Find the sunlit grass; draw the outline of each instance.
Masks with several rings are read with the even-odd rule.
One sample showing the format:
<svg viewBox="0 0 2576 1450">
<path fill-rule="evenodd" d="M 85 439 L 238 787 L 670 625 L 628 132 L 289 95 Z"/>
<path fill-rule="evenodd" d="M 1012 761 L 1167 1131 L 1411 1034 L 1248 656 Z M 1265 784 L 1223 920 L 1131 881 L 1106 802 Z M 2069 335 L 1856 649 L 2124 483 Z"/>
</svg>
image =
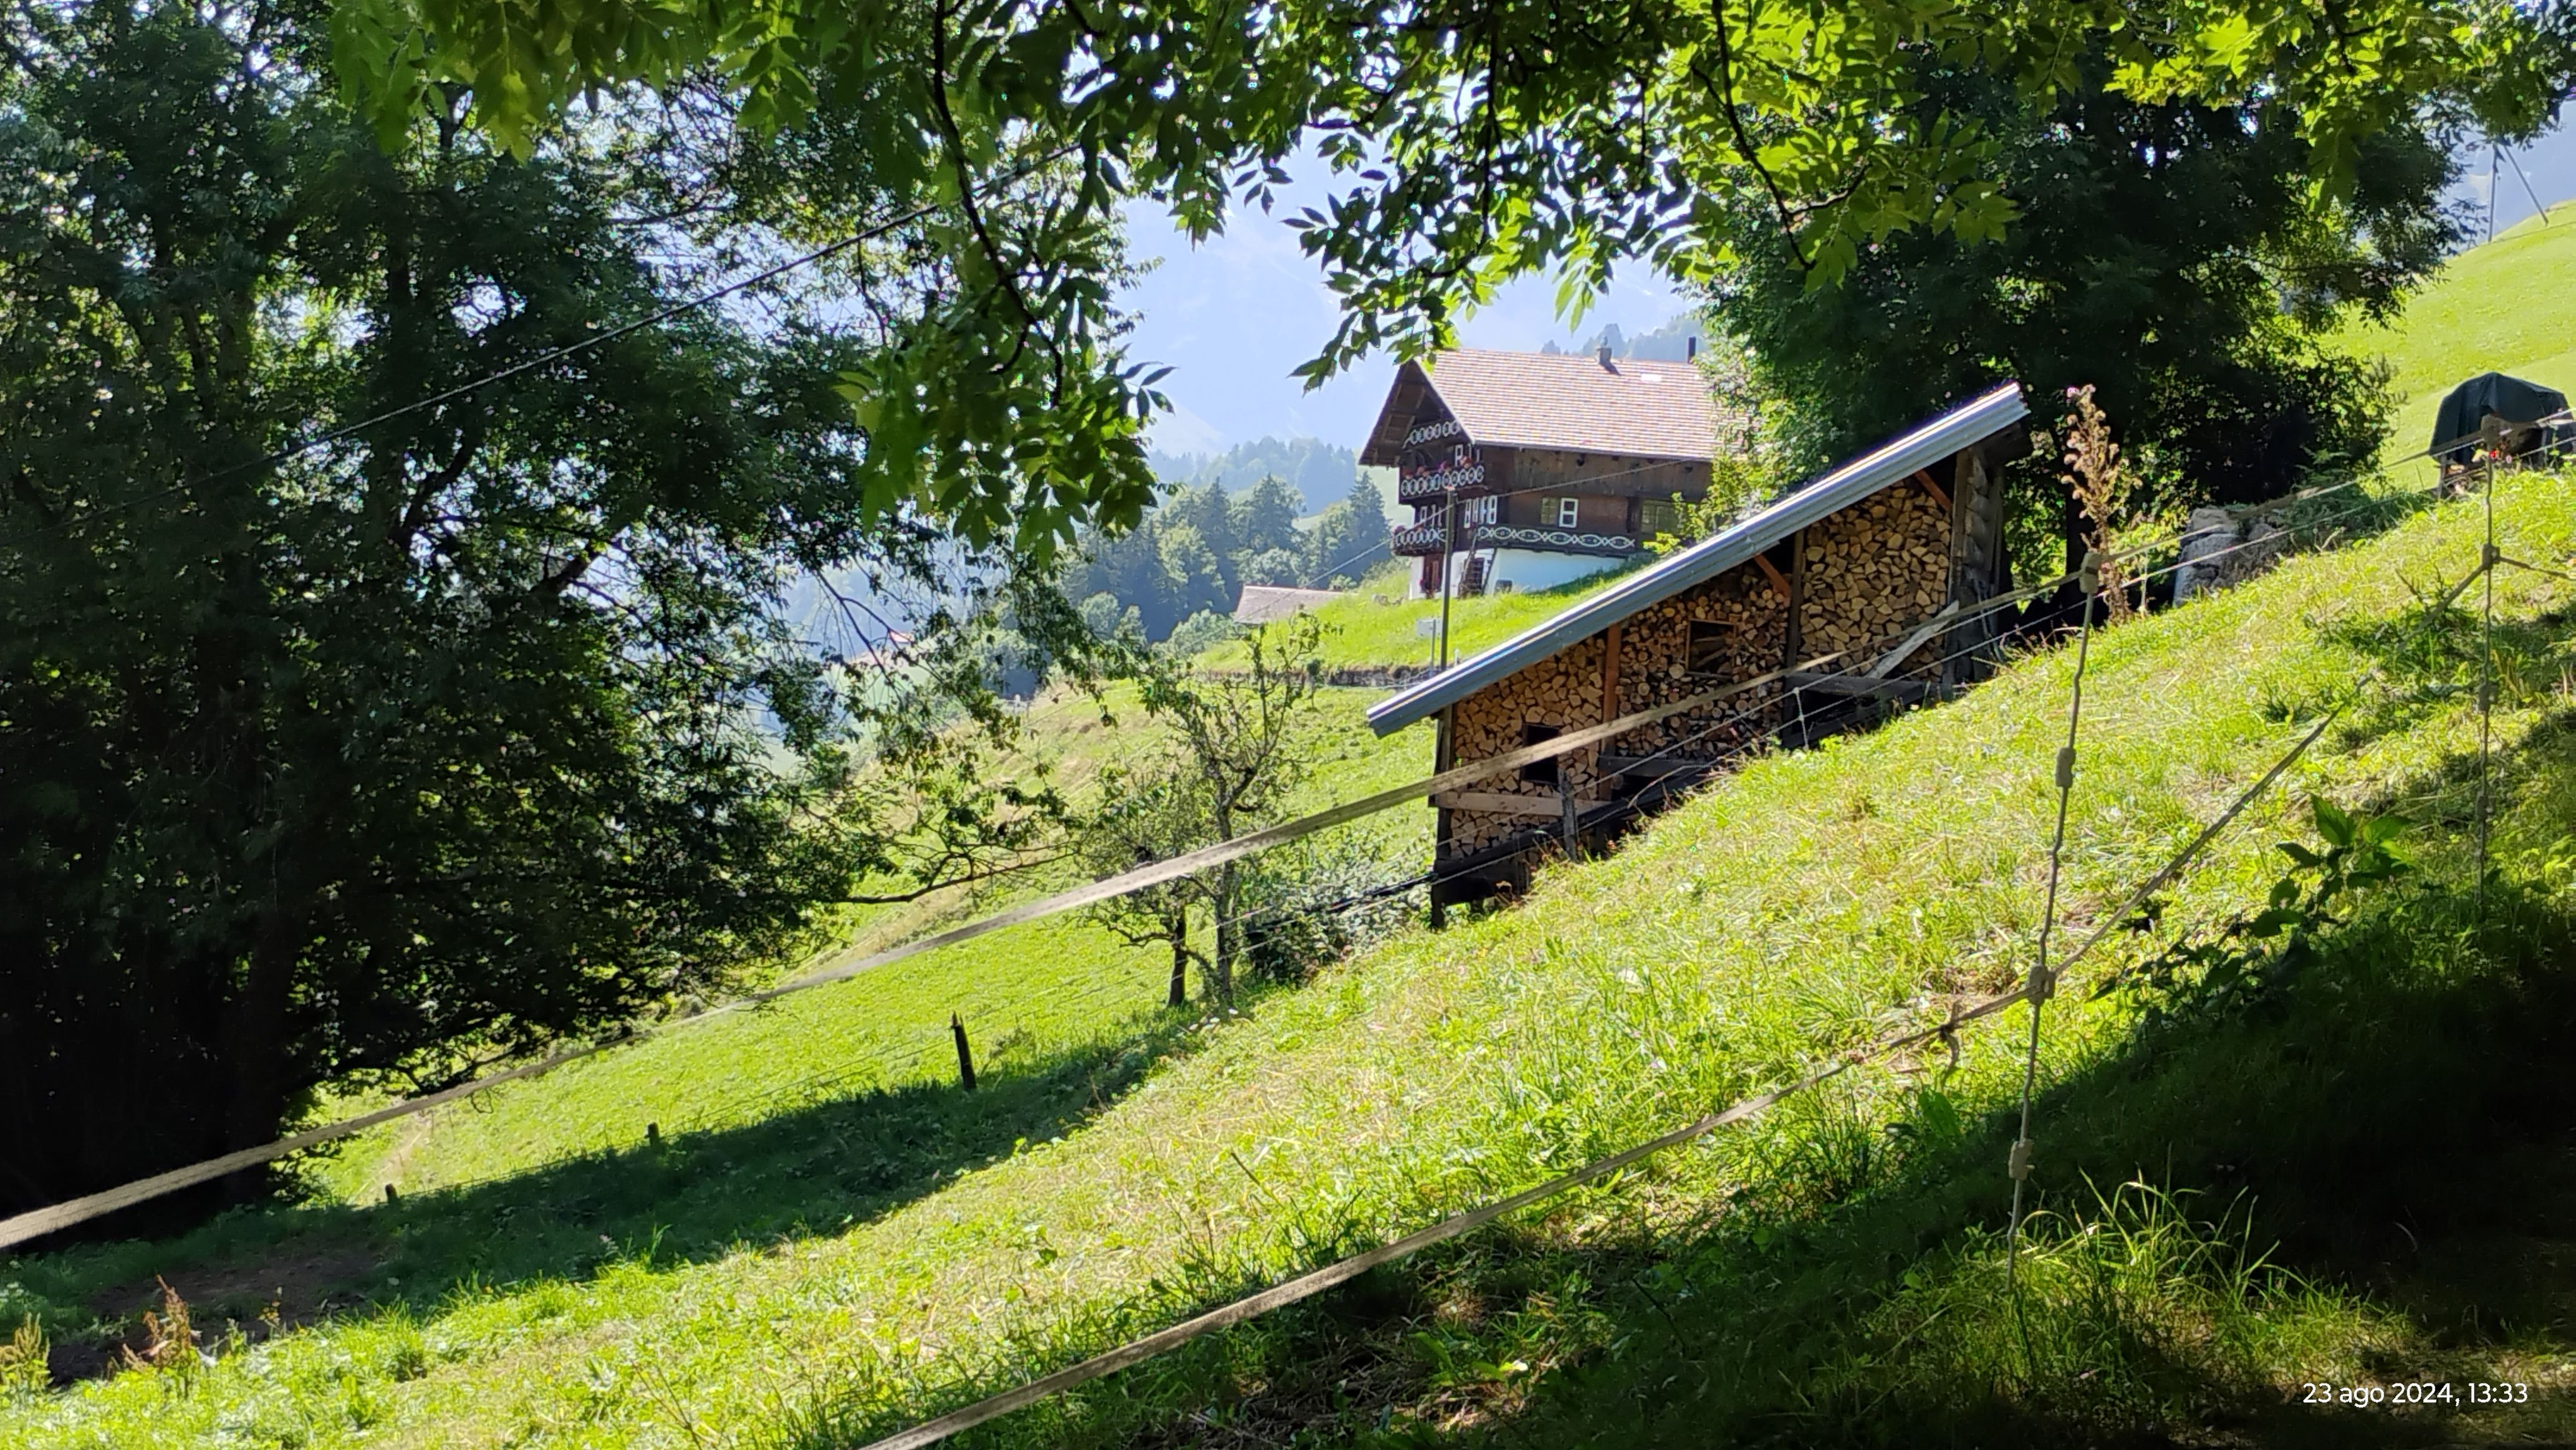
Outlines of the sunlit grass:
<svg viewBox="0 0 2576 1450">
<path fill-rule="evenodd" d="M 583 1263 L 424 1288 L 404 1250 L 416 1230 L 376 1235 L 432 1361 L 410 1379 L 377 1372 L 357 1349 L 383 1330 L 367 1315 L 226 1356 L 183 1402 L 132 1374 L 19 1410 L 8 1423 L 31 1444 L 85 1444 L 149 1420 L 157 1443 L 214 1443 L 225 1427 L 301 1414 L 313 1444 L 355 1434 L 349 1414 L 293 1387 L 334 1363 L 367 1398 L 374 1443 L 646 1445 L 797 1427 L 882 1425 L 1149 1325 L 1228 1287 L 1258 1282 L 1633 1141 L 1956 994 L 2007 982 L 2026 959 L 2053 796 L 2048 780 L 2071 662 L 2054 653 L 2025 663 L 1958 704 L 1750 769 L 1602 862 L 1551 872 L 1526 904 L 1439 935 L 1415 934 L 1225 1023 L 1130 1048 L 1033 1056 L 1031 1097 L 1009 1108 L 1049 1132 L 957 1119 L 954 1089 L 923 1087 L 854 1101 L 813 1156 L 756 1156 L 744 1171 L 780 1180 L 702 1199 L 689 1251 L 673 1254 L 632 1217 Z M 2394 614 L 2412 601 L 2401 579 L 2474 551 L 2475 509 L 2455 503 L 2370 542 L 2099 638 L 2067 878 L 2077 920 L 2135 882 L 2289 741 L 2296 715 L 2348 688 L 2362 662 L 2334 622 Z M 1903 1113 L 1911 1089 L 1901 1077 L 1870 1077 L 1555 1208 L 1517 1230 L 1568 1245 L 1703 1214 L 1735 1185 L 1788 1174 L 1824 1202 L 1839 1190 L 1826 1146 Z M 460 1164 L 504 1164 L 559 1120 L 570 1146 L 613 1131 L 631 1160 L 642 1121 L 721 1086 L 752 1093 L 811 1071 L 787 1046 L 834 1039 L 784 1014 L 706 1038 L 707 1068 L 647 1049 L 571 1083 L 553 1109 L 465 1135 Z M 2457 796 L 2428 782 L 2475 739 L 2466 703 L 2448 696 L 2313 756 L 2177 893 L 2175 919 L 2202 919 L 2260 897 L 2298 792 Z M 1148 1374 L 1013 1423 L 1002 1442 L 1113 1438 L 1193 1383 L 1187 1359 L 1167 1385 Z M 796 1200 L 796 1172 L 849 1156 L 889 1158 L 893 1186 L 850 1185 L 851 1221 L 781 1224 L 752 1211 L 762 1191 Z M 2562 558 L 2576 540 L 2555 483 L 2528 479 L 2503 500 L 2515 551 Z M 968 983 L 1044 974 L 1065 951 L 996 946 L 986 968 L 951 959 L 917 991 L 938 1024 Z M 2122 1010 L 2069 1003 L 2048 1042 L 2047 1076 L 2072 1074 L 2122 1040 Z M 2018 1063 L 2006 1034 L 1970 1035 L 1951 1090 L 1973 1111 L 2004 1098 Z M 97 1279 L 78 1256 L 12 1271 L 56 1297 Z M 2556 581 L 2512 575 L 2499 594 L 2515 619 L 2560 598 Z M 552 1208 L 563 1244 L 618 1204 L 578 1192 Z M 446 1210 L 431 1197 L 348 1219 L 422 1224 Z M 2549 708 L 2537 698 L 2503 717 L 2508 748 Z M 740 1247 L 709 1251 L 728 1209 L 741 1215 Z M 148 1251 L 118 1251 L 118 1273 L 150 1261 Z M 1514 1360 L 1451 1364 L 1452 1379 Z"/>
</svg>

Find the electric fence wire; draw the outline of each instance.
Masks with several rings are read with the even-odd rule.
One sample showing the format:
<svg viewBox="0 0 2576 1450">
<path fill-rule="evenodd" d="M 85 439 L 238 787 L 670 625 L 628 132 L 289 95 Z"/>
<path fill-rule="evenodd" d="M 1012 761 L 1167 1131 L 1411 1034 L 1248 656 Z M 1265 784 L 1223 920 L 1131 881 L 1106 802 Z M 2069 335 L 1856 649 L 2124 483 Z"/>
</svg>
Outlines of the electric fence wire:
<svg viewBox="0 0 2576 1450">
<path fill-rule="evenodd" d="M 2051 971 L 2047 958 L 2056 909 L 2073 771 L 2073 755 L 2094 604 L 2103 553 L 2095 552 L 2076 570 L 1981 603 L 1982 613 L 2053 593 L 2069 582 L 2082 584 L 2085 602 L 2070 697 L 2067 743 L 2060 749 L 2057 816 L 2051 847 L 2046 906 L 2039 929 L 2036 963 L 2025 983 L 2033 1013 L 2021 1098 L 2021 1130 L 2012 1154 L 2013 1204 L 2007 1238 L 2007 1278 L 2027 1368 L 2035 1366 L 2020 1297 L 2017 1270 L 2042 1010 L 2057 978 L 2101 943 L 2111 931 L 2234 819 L 2243 802 L 2213 823 L 2115 912 L 2100 931 Z M 900 1055 L 801 1079 L 751 1097 L 706 1106 L 686 1120 L 681 1132 L 746 1118 L 795 1100 L 808 1104 L 863 1078 L 891 1087 L 911 1068 L 947 1052 L 949 1034 L 931 1028 L 928 1037 Z M 1483 867 L 1467 864 L 1387 883 L 1306 908 L 1325 913 L 1483 873 Z M 1769 694 L 1635 760 L 1638 766 L 1667 758 L 1733 726 L 1758 720 L 1782 699 Z M 1013 1004 L 1061 1009 L 1132 991 L 1131 983 L 1111 982 Z M 2240 550 L 2279 545 L 2277 539 L 2251 539 L 2152 570 L 2126 582 L 2139 585 L 2182 567 L 2205 566 Z M 1651 777 L 1647 791 L 1686 773 L 1709 772 L 1748 758 L 1767 745 L 1759 740 L 1711 761 L 1696 761 Z M 1991 651 L 1994 641 L 1981 639 L 1912 668 L 1925 671 Z M 1808 664 L 1820 666 L 1839 656 L 1865 655 L 1912 633 L 1897 629 Z M 1804 744 L 1814 728 L 1806 691 L 1793 689 L 1795 738 Z M 2385 497 L 2373 497 L 2306 524 L 2309 531 L 2383 506 Z M 2257 785 L 2265 788 L 2322 733 L 2330 715 Z M 2481 556 L 2495 560 L 2491 466 L 2487 471 L 2487 542 Z M 1209 926 L 1250 924 L 1276 911 L 1256 906 Z M 999 1041 L 1027 1026 L 1027 1011 L 991 1030 Z M 2305 492 L 2303 499 L 2320 497 L 2352 487 L 2358 479 Z M 2132 558 L 2172 542 L 2157 539 L 2122 552 Z M 2483 773 L 2480 811 L 2482 890 L 2486 808 Z M 2488 582 L 2486 629 L 2492 629 L 2492 583 Z M 2484 709 L 2491 697 L 2482 689 L 2482 772 L 2484 759 Z M 2570 578 L 2558 571 L 2526 566 L 2553 577 Z M 1952 631 L 1973 616 L 1963 615 L 1949 623 Z"/>
<path fill-rule="evenodd" d="M 571 343 L 548 348 L 507 366 L 307 437 L 251 459 L 213 469 L 152 492 L 89 510 L 80 518 L 11 534 L 13 539 L 39 537 L 91 522 L 106 514 L 140 507 L 249 470 L 273 467 L 384 424 L 471 395 L 499 383 L 566 360 L 734 297 L 872 242 L 949 204 L 943 200 L 924 202 L 868 224 L 851 233 L 704 292 L 664 306 Z M 980 194 L 1027 179 L 1074 152 L 1066 145 L 974 186 Z"/>
<path fill-rule="evenodd" d="M 2058 910 L 2064 850 L 2077 767 L 2077 746 L 2099 574 L 2098 554 L 2084 560 L 2082 621 L 2071 678 L 2065 738 L 2055 757 L 2056 813 L 2049 854 L 2044 906 L 2038 928 L 2036 949 L 2025 987 L 2029 1010 L 2029 1031 L 2019 1103 L 2019 1130 L 2007 1163 L 2013 1186 L 2006 1250 L 2006 1283 L 2024 1356 L 2026 1373 L 2036 1379 L 2037 1365 L 2030 1341 L 2018 1274 L 2019 1251 L 2024 1221 L 2024 1196 L 2030 1170 L 2032 1110 L 2042 1040 L 2044 1009 L 2054 983 L 2048 953 Z"/>
<path fill-rule="evenodd" d="M 1635 759 L 1637 766 L 1674 758 L 1682 750 L 1738 725 L 1757 723 L 1781 702 L 1782 694 L 1758 693 L 1752 704 L 1696 723 L 1700 727 Z M 2082 568 L 1981 602 L 1976 608 L 1947 619 L 1944 632 L 1953 632 L 1983 616 L 2049 595 L 2088 576 Z M 1917 627 L 1902 627 L 1746 683 L 1777 689 L 1790 674 L 1817 672 L 1841 659 L 1870 655 L 1883 646 L 1902 643 Z M 2276 537 L 2250 539 L 2143 573 L 2130 583 L 2143 583 L 2182 567 L 2207 566 L 2243 550 L 2283 547 Z M 1650 785 L 1746 759 L 1770 745 L 1768 736 L 1713 760 L 1691 760 L 1650 779 Z M 1961 647 L 1909 667 L 1919 673 L 1995 653 L 1998 640 L 1973 638 Z M 1470 865 L 1432 873 L 1358 894 L 1364 899 L 1480 874 L 1482 867 Z M 2312 529 L 2382 507 L 2384 499 L 2375 497 L 2311 522 Z M 1795 695 L 1795 723 L 1800 733 L 1814 728 L 1807 690 L 1788 689 L 1783 692 Z M 2100 557 L 2135 557 L 2171 541 L 2153 541 L 2086 561 L 2094 565 Z M 2310 491 L 2301 497 L 2323 497 L 2351 486 L 2349 482 Z M 1259 918 L 1258 908 L 1228 919 L 1237 924 Z M 1338 909 L 1343 903 L 1329 903 L 1318 910 Z"/>
<path fill-rule="evenodd" d="M 1746 1099 L 1664 1135 L 1478 1209 L 1455 1214 L 1428 1228 L 1276 1286 L 869 1444 L 863 1450 L 919 1450 L 962 1431 L 1181 1345 L 1193 1339 L 1312 1296 L 1374 1267 L 1462 1233 L 1759 1112 L 1854 1067 L 1931 1040 L 1955 1041 L 1956 1030 L 2026 1000 L 2033 1006 L 2033 1036 L 2025 1067 L 2015 1195 L 2016 1236 L 2029 1141 L 2029 1115 L 2039 1030 L 2039 1008 L 2064 974 L 2088 955 L 2139 905 L 2166 886 L 2218 835 L 2301 758 L 2342 712 L 2342 706 L 2328 712 L 2223 812 L 2135 890 L 2084 944 L 2051 968 L 2045 942 L 2055 917 L 2054 902 L 2072 774 L 2072 753 L 2080 724 L 2081 678 L 2092 620 L 2092 600 L 2088 593 L 2069 708 L 2067 741 L 2059 757 L 2059 823 L 2052 849 L 2050 905 L 2041 925 L 2042 944 L 2022 985 L 1949 1014 L 1942 1022 L 1838 1053 L 1828 1065 L 1771 1092 Z M 2026 1325 L 2022 1331 L 2026 1365 L 2032 1363 Z M 2087 560 L 2089 574 L 2099 568 L 2099 555 Z"/>
<path fill-rule="evenodd" d="M 1740 1100 L 1665 1133 L 1483 1206 L 1452 1213 L 1427 1227 L 1367 1251 L 1347 1257 L 947 1413 L 867 1443 L 861 1450 L 921 1450 L 963 1431 L 1176 1348 L 1195 1339 L 1311 1297 L 1379 1266 L 1474 1230 L 1521 1209 L 1608 1176 L 1655 1155 L 1761 1113 L 1799 1093 L 1853 1070 L 1931 1041 L 1954 1041 L 1957 1031 L 2031 998 L 2036 982 L 2027 978 L 2021 985 L 1951 1011 L 1941 1021 L 1828 1054 L 1828 1062 L 1778 1088 Z M 2233 820 L 2278 779 L 2323 732 L 2323 721 L 2241 794 L 2211 828 L 2150 879 L 2170 879 L 2222 825 Z"/>
</svg>

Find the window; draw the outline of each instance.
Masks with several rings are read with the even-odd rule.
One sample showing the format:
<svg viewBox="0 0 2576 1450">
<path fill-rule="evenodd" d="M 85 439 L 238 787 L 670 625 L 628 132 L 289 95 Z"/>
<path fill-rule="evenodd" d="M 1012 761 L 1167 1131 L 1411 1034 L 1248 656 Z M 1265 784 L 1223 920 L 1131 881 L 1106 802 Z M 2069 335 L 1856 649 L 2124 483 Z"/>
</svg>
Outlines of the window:
<svg viewBox="0 0 2576 1450">
<path fill-rule="evenodd" d="M 1551 758 L 1523 765 L 1518 772 L 1521 781 L 1553 787 L 1559 784 L 1558 758 Z M 1541 724 L 1532 723 L 1523 725 L 1522 746 L 1534 745 L 1554 739 L 1561 733 L 1559 729 Z"/>
<path fill-rule="evenodd" d="M 1716 673 L 1724 666 L 1728 633 L 1725 625 L 1715 622 L 1693 620 L 1688 625 L 1686 668 L 1693 673 Z"/>
<path fill-rule="evenodd" d="M 1497 522 L 1499 500 L 1497 496 L 1490 495 L 1467 500 L 1461 506 L 1462 523 L 1469 526 L 1491 525 Z"/>
<path fill-rule="evenodd" d="M 1572 497 L 1543 500 L 1546 516 L 1556 529 L 1573 529 L 1578 526 L 1579 514 L 1579 499 Z"/>
<path fill-rule="evenodd" d="M 1680 525 L 1679 509 L 1672 501 L 1641 500 L 1639 516 L 1639 537 L 1650 540 L 1660 534 L 1673 534 L 1678 532 Z"/>
</svg>

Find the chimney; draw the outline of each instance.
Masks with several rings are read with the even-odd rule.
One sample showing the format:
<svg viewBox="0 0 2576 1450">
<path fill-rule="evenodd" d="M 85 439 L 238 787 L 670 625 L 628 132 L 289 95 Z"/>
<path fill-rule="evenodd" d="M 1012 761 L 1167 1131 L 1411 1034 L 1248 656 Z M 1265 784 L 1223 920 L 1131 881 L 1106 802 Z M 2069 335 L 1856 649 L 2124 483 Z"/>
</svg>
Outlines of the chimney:
<svg viewBox="0 0 2576 1450">
<path fill-rule="evenodd" d="M 1686 361 L 1695 360 L 1700 340 L 1694 335 L 1686 338 Z"/>
<path fill-rule="evenodd" d="M 1605 369 L 1612 369 L 1613 359 L 1611 347 L 1605 342 L 1598 349 L 1596 355 L 1598 364 Z"/>
</svg>

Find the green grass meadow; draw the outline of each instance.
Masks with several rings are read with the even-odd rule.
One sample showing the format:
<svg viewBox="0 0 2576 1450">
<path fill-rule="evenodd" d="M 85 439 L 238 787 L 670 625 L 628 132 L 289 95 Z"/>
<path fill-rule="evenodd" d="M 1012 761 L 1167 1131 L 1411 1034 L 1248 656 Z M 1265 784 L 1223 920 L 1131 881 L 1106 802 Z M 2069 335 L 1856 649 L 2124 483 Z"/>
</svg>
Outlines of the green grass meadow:
<svg viewBox="0 0 2576 1450">
<path fill-rule="evenodd" d="M 1317 655 L 1327 669 L 1431 666 L 1439 642 L 1418 632 L 1427 625 L 1435 627 L 1443 611 L 1439 598 L 1406 599 L 1408 564 L 1381 568 L 1343 596 L 1311 611 L 1323 631 Z M 1610 570 L 1553 589 L 1453 599 L 1449 605 L 1452 660 L 1467 658 L 1548 619 L 1629 571 Z M 1212 668 L 1240 667 L 1241 646 L 1220 646 L 1207 654 Z"/>
<path fill-rule="evenodd" d="M 2439 401 L 2456 383 L 2487 370 L 2506 372 L 2576 396 L 2576 213 L 2553 225 L 2536 216 L 2452 260 L 2441 280 L 2418 296 L 2394 325 L 2354 327 L 2346 336 L 2354 350 L 2386 359 L 2398 401 L 2389 451 L 2391 459 L 2418 454 L 2428 446 Z M 2397 476 L 2429 482 L 2429 463 L 2402 464 Z"/>
<path fill-rule="evenodd" d="M 2040 1047 L 2032 1228 L 2007 1293 L 2001 1233 L 2028 1015 L 2020 1010 L 1789 1100 L 1775 1111 L 1298 1306 L 967 1434 L 966 1446 L 2463 1444 L 2576 1438 L 2576 1077 L 2576 582 L 2513 569 L 2495 576 L 2493 751 L 2480 765 L 2478 618 L 2427 599 L 2476 561 L 2488 500 L 2390 492 L 2330 550 L 2092 640 L 2060 927 L 2084 934 L 2329 711 L 2321 742 L 2050 1003 Z M 24 1317 L 62 1346 L 134 1341 L 160 1276 L 189 1301 L 206 1353 L 45 1389 L 0 1372 L 0 1446 L 844 1448 L 1645 1138 L 2017 979 L 2035 952 L 2075 651 L 2034 652 L 1959 701 L 1746 767 L 1598 860 L 1549 868 L 1522 902 L 1395 938 L 1223 1015 L 1161 1010 L 1162 961 L 1075 919 L 1011 930 L 757 1011 L 724 1015 L 373 1135 L 308 1168 L 315 1199 L 158 1241 L 86 1245 L 0 1262 L 0 1334 Z M 2410 874 L 2342 903 L 2295 960 L 2233 996 L 2096 991 L 2180 945 L 2261 955 L 2280 944 L 2228 928 L 2272 903 L 2315 796 L 2400 823 Z M 2554 346 L 2533 302 L 2486 286 L 2482 252 L 2419 303 L 2415 326 L 2500 339 L 2390 347 L 2402 380 L 2494 366 L 2564 386 L 2509 350 Z M 1314 804 L 1401 782 L 1428 767 L 1425 733 L 1370 738 L 1357 691 L 1336 693 Z M 2493 500 L 2505 553 L 2557 567 L 2576 555 L 2576 501 L 2558 476 L 2509 475 Z M 1050 764 L 1072 780 L 1136 744 L 1086 699 L 1053 699 L 1031 712 Z M 1343 663 L 1406 659 L 1416 606 L 1374 606 L 1365 590 L 1327 611 Z M 1458 653 L 1507 636 L 1567 602 L 1536 595 L 1477 601 Z M 1395 864 L 1427 858 L 1427 810 L 1368 822 L 1357 848 Z M 995 891 L 868 919 L 871 940 L 923 931 L 1008 899 Z M 959 1090 L 946 1027 L 954 1011 L 978 1040 L 983 1085 Z M 2353 1404 L 2353 1393 L 2440 1383 L 2450 1402 Z M 2491 876 L 2475 871 L 2480 797 L 2492 803 Z M 2553 264 L 2576 244 L 2511 236 Z"/>
</svg>

